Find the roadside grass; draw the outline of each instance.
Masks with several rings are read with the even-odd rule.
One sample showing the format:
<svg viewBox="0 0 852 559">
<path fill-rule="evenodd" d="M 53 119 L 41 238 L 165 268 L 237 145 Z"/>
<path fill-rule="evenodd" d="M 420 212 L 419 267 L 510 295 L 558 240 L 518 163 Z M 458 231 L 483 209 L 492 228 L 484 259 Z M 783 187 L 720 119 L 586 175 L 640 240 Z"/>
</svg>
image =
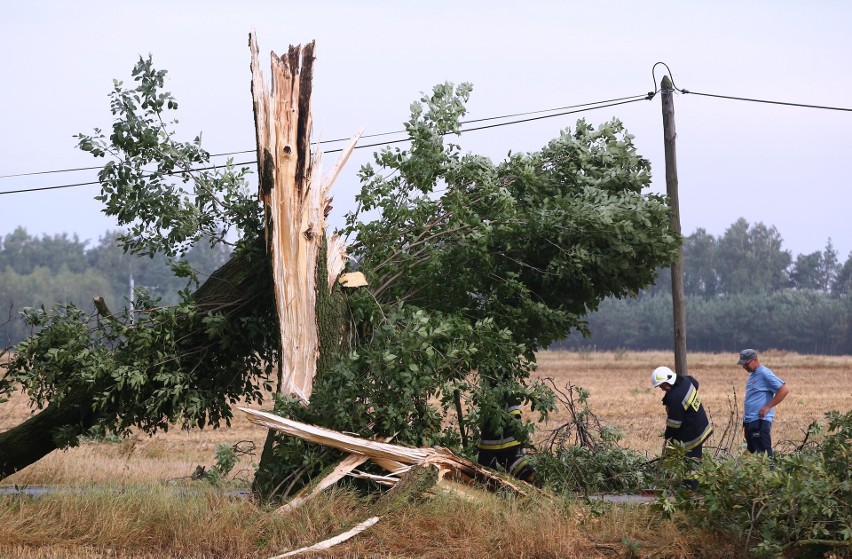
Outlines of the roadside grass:
<svg viewBox="0 0 852 559">
<path fill-rule="evenodd" d="M 93 559 L 266 558 L 321 541 L 354 526 L 371 515 L 369 504 L 347 489 L 334 489 L 296 510 L 281 515 L 245 499 L 230 499 L 211 489 L 178 494 L 160 485 L 128 488 L 100 488 L 83 493 L 71 491 L 38 497 L 0 497 L 0 556 L 27 559 L 89 558 Z M 474 502 L 450 495 L 440 495 L 428 501 L 395 510 L 362 534 L 327 551 L 306 555 L 310 557 L 456 558 L 485 559 L 495 556 L 557 558 L 615 557 L 738 557 L 730 542 L 714 541 L 713 536 L 696 530 L 683 530 L 683 518 L 664 519 L 652 507 L 632 505 L 592 505 L 560 499 L 518 499 L 486 495 Z"/>
<path fill-rule="evenodd" d="M 278 554 L 284 550 L 311 544 L 349 528 L 366 514 L 354 492 L 332 490 L 300 509 L 284 515 L 259 507 L 250 500 L 230 498 L 218 490 L 200 484 L 192 490 L 179 492 L 160 485 L 125 487 L 100 486 L 82 491 L 61 491 L 36 498 L 15 496 L 0 497 L 0 557 L 27 557 L 32 559 L 59 556 L 67 550 L 70 557 L 79 557 L 83 551 L 93 557 L 136 557 L 153 556 L 165 558 L 212 557 L 264 557 Z"/>
</svg>

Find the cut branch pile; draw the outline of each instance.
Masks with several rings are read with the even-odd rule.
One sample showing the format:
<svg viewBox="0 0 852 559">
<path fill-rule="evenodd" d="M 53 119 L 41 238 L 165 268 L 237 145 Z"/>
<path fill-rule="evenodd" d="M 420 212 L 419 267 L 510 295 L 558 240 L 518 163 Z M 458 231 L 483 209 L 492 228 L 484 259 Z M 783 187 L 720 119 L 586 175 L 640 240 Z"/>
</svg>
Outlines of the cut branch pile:
<svg viewBox="0 0 852 559">
<path fill-rule="evenodd" d="M 382 514 L 390 512 L 402 504 L 409 502 L 435 486 L 466 499 L 477 498 L 472 486 L 479 485 L 491 490 L 505 490 L 517 495 L 527 496 L 536 489 L 521 482 L 509 480 L 492 471 L 455 454 L 443 447 L 424 447 L 416 448 L 365 439 L 333 430 L 288 419 L 271 413 L 239 407 L 252 423 L 306 441 L 349 453 L 329 474 L 305 488 L 286 504 L 278 509 L 278 513 L 285 513 L 300 506 L 347 475 L 371 480 L 393 487 L 382 499 L 379 507 Z M 276 556 L 272 559 L 284 558 L 327 549 L 351 538 L 378 522 L 382 516 L 373 516 L 350 530 L 324 541 Z M 355 469 L 370 460 L 387 471 L 387 475 L 382 476 L 360 472 Z"/>
</svg>

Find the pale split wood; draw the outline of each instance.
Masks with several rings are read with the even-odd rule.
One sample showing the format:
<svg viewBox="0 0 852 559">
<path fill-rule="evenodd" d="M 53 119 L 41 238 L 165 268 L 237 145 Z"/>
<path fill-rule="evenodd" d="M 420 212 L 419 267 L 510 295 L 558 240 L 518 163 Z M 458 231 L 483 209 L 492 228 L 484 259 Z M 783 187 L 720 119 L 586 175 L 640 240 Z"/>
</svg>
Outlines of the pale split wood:
<svg viewBox="0 0 852 559">
<path fill-rule="evenodd" d="M 527 495 L 535 489 L 523 482 L 505 479 L 495 472 L 457 455 L 442 447 L 425 447 L 415 448 L 383 442 L 369 440 L 313 425 L 303 423 L 266 412 L 240 407 L 251 422 L 313 443 L 334 448 L 349 453 L 365 455 L 372 461 L 389 472 L 398 473 L 405 470 L 404 466 L 419 464 L 434 464 L 439 470 L 439 479 L 447 477 L 460 482 L 482 484 L 491 490 L 504 489 L 516 494 Z"/>
<path fill-rule="evenodd" d="M 328 283 L 327 288 L 331 291 L 337 278 L 343 271 L 345 267 L 347 256 L 344 239 L 336 234 L 328 235 L 327 252 L 327 268 L 328 272 L 327 279 Z M 330 209 L 331 200 L 330 191 L 331 187 L 349 158 L 364 131 L 363 126 L 349 141 L 342 150 L 335 164 L 329 173 L 323 177 L 322 198 L 326 208 Z"/>
<path fill-rule="evenodd" d="M 368 457 L 360 454 L 350 454 L 343 459 L 328 475 L 314 485 L 306 486 L 303 490 L 298 493 L 288 502 L 276 510 L 277 513 L 285 513 L 296 509 L 312 498 L 344 477 L 356 468 L 368 460 Z"/>
<path fill-rule="evenodd" d="M 385 476 L 364 472 L 357 470 L 353 470 L 349 475 L 354 478 L 359 479 L 364 479 L 372 481 L 380 485 L 391 487 L 395 485 L 399 482 L 399 478 L 394 476 Z"/>
<path fill-rule="evenodd" d="M 338 281 L 342 286 L 352 288 L 368 285 L 366 278 L 362 272 L 356 272 L 343 273 L 339 276 Z"/>
<path fill-rule="evenodd" d="M 282 381 L 277 392 L 296 396 L 306 403 L 310 400 L 320 348 L 316 313 L 317 265 L 322 242 L 328 228 L 326 218 L 331 208 L 330 189 L 361 135 L 361 130 L 347 144 L 329 176 L 322 178 L 321 152 L 319 146 L 311 153 L 310 144 L 312 129 L 311 99 L 314 43 L 293 46 L 282 56 L 271 53 L 270 88 L 266 84 L 260 67 L 256 37 L 253 31 L 249 38 L 259 174 L 259 197 L 264 207 L 267 247 L 272 262 L 276 308 L 279 319 L 282 353 L 281 363 Z M 346 253 L 343 241 L 329 235 L 327 257 L 329 276 L 326 288 L 330 289 L 345 265 Z"/>
<path fill-rule="evenodd" d="M 345 240 L 335 233 L 327 237 L 327 254 L 326 261 L 328 273 L 327 276 L 327 288 L 330 293 L 333 288 L 334 284 L 339 278 L 347 274 L 342 274 L 346 264 L 347 256 Z"/>
<path fill-rule="evenodd" d="M 281 559 L 294 556 L 313 551 L 326 550 L 353 537 L 374 525 L 380 520 L 380 516 L 372 517 L 357 525 L 353 528 L 334 537 L 310 546 L 302 548 L 269 558 L 271 559 Z"/>
<path fill-rule="evenodd" d="M 374 456 L 407 464 L 420 463 L 428 457 L 432 449 L 411 448 L 393 444 L 373 441 L 342 433 L 329 429 L 292 420 L 270 413 L 241 407 L 239 409 L 247 414 L 252 422 L 310 442 L 327 446 L 349 453 L 362 454 L 371 458 Z"/>
</svg>

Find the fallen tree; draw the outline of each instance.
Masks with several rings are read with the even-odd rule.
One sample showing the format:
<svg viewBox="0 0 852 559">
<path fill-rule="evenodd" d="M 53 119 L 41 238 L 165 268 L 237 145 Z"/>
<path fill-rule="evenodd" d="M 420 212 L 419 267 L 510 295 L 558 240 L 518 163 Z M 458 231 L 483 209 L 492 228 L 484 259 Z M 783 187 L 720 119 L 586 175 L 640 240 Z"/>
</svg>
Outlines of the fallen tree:
<svg viewBox="0 0 852 559">
<path fill-rule="evenodd" d="M 135 307 L 105 319 L 69 306 L 53 312 L 30 310 L 27 319 L 40 331 L 20 345 L 0 387 L 1 392 L 22 388 L 38 406 L 62 406 L 81 390 L 86 403 L 71 420 L 45 426 L 33 439 L 52 439 L 54 448 L 72 444 L 90 428 L 121 433 L 133 428 L 151 432 L 171 426 L 207 427 L 229 422 L 236 401 L 258 402 L 263 389 L 278 385 L 275 413 L 309 423 L 412 446 L 460 448 L 463 432 L 474 438 L 482 421 L 506 426 L 505 399 L 511 396 L 545 414 L 553 407 L 553 395 L 543 384 L 529 381 L 536 350 L 584 326 L 583 316 L 607 296 L 626 297 L 654 281 L 654 270 L 671 262 L 679 239 L 670 230 L 666 200 L 641 191 L 650 183 L 649 163 L 636 153 L 630 137 L 617 120 L 595 128 L 582 121 L 534 154 L 514 154 L 499 164 L 462 151 L 445 139 L 460 132 L 470 85 L 440 84 L 412 106 L 412 118 L 405 124 L 411 147 L 385 149 L 376 155 L 376 166 L 362 167 L 359 209 L 348 214 L 344 232 L 354 239 L 349 255 L 370 285 L 345 292 L 335 280 L 342 260 L 322 221 L 330 207 L 316 181 L 310 189 L 296 184 L 320 169 L 309 160 L 310 116 L 297 116 L 283 145 L 263 145 L 259 139 L 275 134 L 258 126 L 260 204 L 244 183 L 247 169 L 192 170 L 210 160 L 199 141 L 179 143 L 166 123 L 177 102 L 162 90 L 165 72 L 154 69 L 150 58 L 136 64 L 133 90 L 117 83 L 111 100 L 115 119 L 111 134 L 79 135 L 80 147 L 98 157 L 111 157 L 100 174 L 104 211 L 129 228 L 122 241 L 132 253 L 175 255 L 204 238 L 226 243 L 237 230 L 232 261 L 193 292 L 199 280 L 176 260 L 174 270 L 191 281 L 178 306 L 166 308 L 140 293 Z M 283 478 L 298 473 L 300 487 L 336 457 L 303 443 L 272 437 L 265 448 L 255 489 L 270 496 Z M 305 65 L 313 56 L 293 47 L 273 65 L 285 73 L 273 80 L 273 91 L 297 84 L 299 109 L 310 89 Z M 282 217 L 279 177 L 290 176 L 296 202 Z M 293 289 L 315 301 L 288 320 Z M 281 286 L 294 261 L 305 265 L 292 289 Z M 256 122 L 269 124 L 276 112 L 256 107 Z M 302 344 L 303 329 L 312 330 L 315 319 L 317 345 Z M 310 195 L 320 201 L 305 215 L 301 203 Z M 3 466 L 3 475 L 27 465 L 21 460 Z M 0 435 L 0 451 L 11 439 L 15 429 Z"/>
</svg>

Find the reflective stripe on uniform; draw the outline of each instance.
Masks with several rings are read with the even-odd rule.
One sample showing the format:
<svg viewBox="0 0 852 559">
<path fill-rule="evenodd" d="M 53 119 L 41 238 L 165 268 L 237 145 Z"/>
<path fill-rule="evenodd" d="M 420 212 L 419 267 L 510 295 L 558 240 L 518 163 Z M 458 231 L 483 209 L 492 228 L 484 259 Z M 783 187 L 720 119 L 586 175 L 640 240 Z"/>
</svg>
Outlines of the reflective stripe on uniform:
<svg viewBox="0 0 852 559">
<path fill-rule="evenodd" d="M 684 410 L 688 409 L 692 405 L 694 401 L 697 396 L 697 390 L 694 385 L 691 385 L 689 389 L 682 402 Z"/>
<path fill-rule="evenodd" d="M 477 447 L 482 450 L 501 450 L 522 444 L 512 436 L 510 437 L 506 437 L 502 439 L 490 439 L 492 440 L 485 439 L 481 440 L 477 443 Z"/>
<path fill-rule="evenodd" d="M 522 456 L 521 456 L 512 462 L 509 468 L 509 473 L 515 477 L 519 471 L 526 465 L 526 459 Z"/>
<path fill-rule="evenodd" d="M 667 427 L 676 428 L 674 429 L 679 428 L 682 426 L 683 422 L 684 421 L 680 420 L 667 419 L 666 424 Z"/>
<path fill-rule="evenodd" d="M 691 441 L 685 441 L 684 446 L 686 450 L 690 450 L 696 447 L 704 442 L 713 432 L 712 428 L 708 423 L 708 425 L 700 436 L 696 438 Z"/>
</svg>

